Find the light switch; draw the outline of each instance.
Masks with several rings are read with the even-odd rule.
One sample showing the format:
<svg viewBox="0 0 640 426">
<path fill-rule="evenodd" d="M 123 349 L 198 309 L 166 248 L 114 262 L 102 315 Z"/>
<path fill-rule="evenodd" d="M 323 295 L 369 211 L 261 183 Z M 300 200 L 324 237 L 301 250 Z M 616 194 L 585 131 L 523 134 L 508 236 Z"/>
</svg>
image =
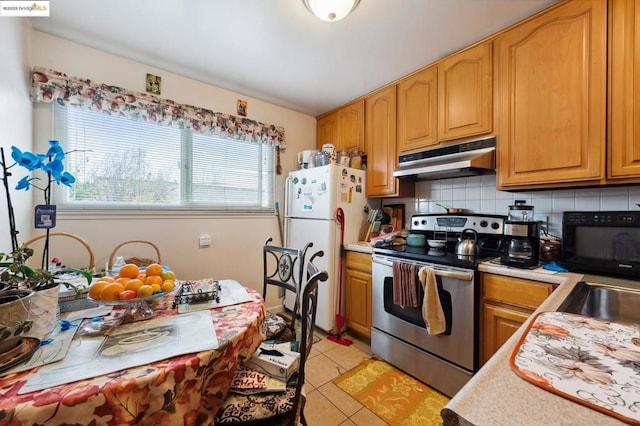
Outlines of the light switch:
<svg viewBox="0 0 640 426">
<path fill-rule="evenodd" d="M 202 248 L 210 247 L 211 243 L 211 236 L 207 234 L 201 234 L 199 238 L 199 247 Z"/>
</svg>

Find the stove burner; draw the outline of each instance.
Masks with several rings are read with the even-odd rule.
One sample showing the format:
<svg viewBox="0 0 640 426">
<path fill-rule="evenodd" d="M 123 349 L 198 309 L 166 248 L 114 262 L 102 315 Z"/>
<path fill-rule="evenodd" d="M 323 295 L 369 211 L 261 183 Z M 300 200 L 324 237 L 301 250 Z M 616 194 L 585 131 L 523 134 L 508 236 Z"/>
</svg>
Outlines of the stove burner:
<svg viewBox="0 0 640 426">
<path fill-rule="evenodd" d="M 398 245 L 379 247 L 374 247 L 374 253 L 383 254 L 418 261 L 468 268 L 474 268 L 479 263 L 486 260 L 493 259 L 499 256 L 499 245 L 503 235 L 503 226 L 507 216 L 493 215 L 469 214 L 460 215 L 456 214 L 418 214 L 411 217 L 411 233 L 423 233 L 430 239 L 437 236 L 437 239 L 443 239 L 447 242 L 443 248 L 425 247 L 416 247 L 405 245 Z M 475 256 L 460 256 L 455 253 L 455 247 L 462 231 L 467 229 L 474 229 L 478 234 L 478 241 L 479 253 Z"/>
</svg>

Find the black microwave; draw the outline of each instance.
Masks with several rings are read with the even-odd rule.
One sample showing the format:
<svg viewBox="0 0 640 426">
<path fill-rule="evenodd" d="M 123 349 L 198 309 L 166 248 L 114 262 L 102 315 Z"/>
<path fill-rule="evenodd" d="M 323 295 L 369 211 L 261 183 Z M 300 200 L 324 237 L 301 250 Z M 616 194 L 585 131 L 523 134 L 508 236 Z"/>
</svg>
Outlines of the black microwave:
<svg viewBox="0 0 640 426">
<path fill-rule="evenodd" d="M 602 211 L 600 212 L 564 212 L 562 225 L 563 241 L 562 249 L 564 266 L 570 271 L 630 279 L 640 280 L 640 211 Z"/>
</svg>

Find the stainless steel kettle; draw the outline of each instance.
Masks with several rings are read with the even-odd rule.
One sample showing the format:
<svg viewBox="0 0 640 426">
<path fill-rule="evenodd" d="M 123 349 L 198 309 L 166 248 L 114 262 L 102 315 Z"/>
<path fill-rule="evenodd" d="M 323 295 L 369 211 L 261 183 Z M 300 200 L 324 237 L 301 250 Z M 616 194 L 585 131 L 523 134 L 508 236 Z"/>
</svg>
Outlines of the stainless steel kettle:
<svg viewBox="0 0 640 426">
<path fill-rule="evenodd" d="M 478 235 L 475 229 L 467 228 L 462 230 L 455 249 L 457 255 L 466 256 L 473 256 L 477 255 L 479 250 L 478 245 Z M 468 238 L 470 234 L 473 238 Z"/>
</svg>

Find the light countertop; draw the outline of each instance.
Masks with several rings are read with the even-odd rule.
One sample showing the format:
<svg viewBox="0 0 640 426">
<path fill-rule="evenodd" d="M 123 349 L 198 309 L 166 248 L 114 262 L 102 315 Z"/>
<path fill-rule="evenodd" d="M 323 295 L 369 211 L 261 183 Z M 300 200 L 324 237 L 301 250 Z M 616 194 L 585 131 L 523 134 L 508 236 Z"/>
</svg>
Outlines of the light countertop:
<svg viewBox="0 0 640 426">
<path fill-rule="evenodd" d="M 571 425 L 618 425 L 623 423 L 616 419 L 554 394 L 527 382 L 516 375 L 510 367 L 509 362 L 511 355 L 519 340 L 530 322 L 538 312 L 556 310 L 578 282 L 590 278 L 581 274 L 569 273 L 561 273 L 551 274 L 505 267 L 484 262 L 479 267 L 480 271 L 560 284 L 559 286 L 517 331 L 453 398 L 445 407 L 442 413 L 446 425 Z"/>
<path fill-rule="evenodd" d="M 345 250 L 347 250 L 365 253 L 370 254 L 372 254 L 373 250 L 373 247 L 367 242 L 355 242 L 357 243 L 353 243 L 345 244 L 344 246 Z"/>
</svg>

